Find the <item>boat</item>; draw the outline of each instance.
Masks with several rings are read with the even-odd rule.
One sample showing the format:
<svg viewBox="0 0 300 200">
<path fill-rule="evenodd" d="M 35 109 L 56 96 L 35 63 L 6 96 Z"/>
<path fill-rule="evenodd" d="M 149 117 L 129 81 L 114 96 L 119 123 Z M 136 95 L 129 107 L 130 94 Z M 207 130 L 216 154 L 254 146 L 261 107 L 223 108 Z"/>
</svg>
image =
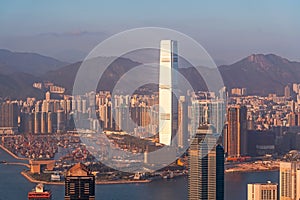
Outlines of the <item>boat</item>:
<svg viewBox="0 0 300 200">
<path fill-rule="evenodd" d="M 37 184 L 35 188 L 32 191 L 28 192 L 28 200 L 33 200 L 37 199 L 42 200 L 51 200 L 52 198 L 52 194 L 50 190 L 46 190 L 44 189 L 44 185 L 40 183 L 38 184 Z"/>
</svg>

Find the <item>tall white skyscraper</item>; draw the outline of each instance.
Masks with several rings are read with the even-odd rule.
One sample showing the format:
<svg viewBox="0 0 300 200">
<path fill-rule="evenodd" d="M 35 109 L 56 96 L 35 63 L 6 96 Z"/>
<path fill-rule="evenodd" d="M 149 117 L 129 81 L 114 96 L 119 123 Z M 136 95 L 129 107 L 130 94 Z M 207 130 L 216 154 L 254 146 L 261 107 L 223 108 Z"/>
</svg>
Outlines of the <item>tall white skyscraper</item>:
<svg viewBox="0 0 300 200">
<path fill-rule="evenodd" d="M 171 145 L 172 138 L 175 134 L 177 130 L 178 122 L 177 124 L 178 116 L 178 101 L 174 95 L 174 91 L 176 88 L 177 83 L 177 79 L 175 73 L 177 71 L 178 67 L 177 41 L 169 40 L 162 40 L 160 44 L 160 61 L 159 84 L 159 139 L 160 143 L 167 145 Z"/>
</svg>

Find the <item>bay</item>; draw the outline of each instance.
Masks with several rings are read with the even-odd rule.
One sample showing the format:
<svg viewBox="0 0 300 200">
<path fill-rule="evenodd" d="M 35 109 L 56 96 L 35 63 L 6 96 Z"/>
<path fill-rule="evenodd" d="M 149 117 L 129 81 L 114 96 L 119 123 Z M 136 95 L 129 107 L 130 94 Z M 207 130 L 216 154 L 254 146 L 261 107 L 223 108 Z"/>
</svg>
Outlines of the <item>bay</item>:
<svg viewBox="0 0 300 200">
<path fill-rule="evenodd" d="M 154 199 L 161 200 L 187 200 L 187 184 L 188 182 L 187 177 L 178 177 L 171 180 L 157 180 L 150 183 L 105 185 L 96 185 L 96 200 L 150 200 Z M 0 200 L 26 200 L 28 191 L 31 191 L 35 184 L 28 182 L 20 173 L 21 171 L 26 169 L 26 167 L 20 166 L 0 164 Z M 272 171 L 268 172 L 255 172 L 233 173 L 229 173 L 225 175 L 225 200 L 242 200 L 247 198 L 247 183 L 251 183 L 258 182 L 263 183 L 267 181 L 278 182 L 278 171 Z M 54 200 L 64 200 L 64 186 L 58 185 L 48 185 L 45 187 L 52 191 Z M 9 162 L 17 161 L 0 148 L 0 160 L 5 160 Z"/>
</svg>

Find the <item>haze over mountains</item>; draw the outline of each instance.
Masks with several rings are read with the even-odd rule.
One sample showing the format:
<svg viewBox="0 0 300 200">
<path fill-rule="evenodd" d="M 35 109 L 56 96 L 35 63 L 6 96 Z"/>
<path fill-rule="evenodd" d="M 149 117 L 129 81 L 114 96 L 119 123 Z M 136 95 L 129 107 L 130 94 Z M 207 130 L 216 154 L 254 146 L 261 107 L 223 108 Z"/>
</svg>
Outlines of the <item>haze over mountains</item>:
<svg viewBox="0 0 300 200">
<path fill-rule="evenodd" d="M 0 97 L 4 98 L 9 97 L 13 99 L 18 98 L 22 98 L 35 96 L 39 98 L 43 95 L 41 91 L 32 87 L 33 83 L 39 81 L 51 81 L 58 85 L 66 88 L 66 92 L 71 94 L 72 89 L 75 77 L 81 62 L 69 64 L 50 57 L 44 56 L 34 53 L 23 53 L 13 52 L 6 50 L 0 50 Z M 247 88 L 249 94 L 266 95 L 269 93 L 283 94 L 283 90 L 284 86 L 290 83 L 296 83 L 300 82 L 300 62 L 293 62 L 279 56 L 272 54 L 262 55 L 264 54 L 253 54 L 237 62 L 230 65 L 222 65 L 218 67 L 219 71 L 223 78 L 224 83 L 228 88 L 241 87 Z M 110 66 L 103 75 L 98 85 L 98 89 L 105 90 L 112 90 L 115 84 L 125 72 L 141 64 L 127 58 L 117 58 Z M 205 89 L 205 85 L 199 74 L 194 68 L 188 67 L 178 69 L 191 84 L 195 90 L 201 90 Z M 97 63 L 105 58 L 98 58 Z"/>
<path fill-rule="evenodd" d="M 41 91 L 33 88 L 32 85 L 35 81 L 40 81 L 39 76 L 43 74 L 52 69 L 58 69 L 66 65 L 67 63 L 59 61 L 59 60 L 49 57 L 34 53 L 13 52 L 4 49 L 0 49 L 0 97 L 4 98 L 8 97 L 15 98 L 24 98 L 29 96 L 33 96 L 40 97 L 43 95 Z"/>
<path fill-rule="evenodd" d="M 66 63 L 53 58 L 41 55 L 36 53 L 18 52 L 12 52 L 8 50 L 0 49 L 0 69 L 2 73 L 22 72 L 34 75 L 41 75 L 45 73 L 50 70 L 54 70 L 64 66 L 68 64 Z M 2 69 L 4 68 L 5 70 Z"/>
</svg>

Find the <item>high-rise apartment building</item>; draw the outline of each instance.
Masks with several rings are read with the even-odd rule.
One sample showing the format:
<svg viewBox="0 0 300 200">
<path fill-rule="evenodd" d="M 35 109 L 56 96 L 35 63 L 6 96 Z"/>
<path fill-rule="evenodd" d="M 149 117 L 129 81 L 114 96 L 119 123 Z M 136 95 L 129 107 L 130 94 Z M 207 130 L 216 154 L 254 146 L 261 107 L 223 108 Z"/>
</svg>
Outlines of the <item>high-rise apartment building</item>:
<svg viewBox="0 0 300 200">
<path fill-rule="evenodd" d="M 41 133 L 41 112 L 35 112 L 34 115 L 34 133 L 37 134 Z"/>
<path fill-rule="evenodd" d="M 287 162 L 281 161 L 283 162 L 280 162 L 280 200 L 299 200 L 300 198 L 300 162 L 296 161 Z"/>
<path fill-rule="evenodd" d="M 178 101 L 174 93 L 176 89 L 177 81 L 175 74 L 178 67 L 177 41 L 169 40 L 162 40 L 160 44 L 160 58 L 159 81 L 159 142 L 166 145 L 171 145 L 172 137 L 176 134 L 178 123 L 177 124 L 178 116 Z"/>
<path fill-rule="evenodd" d="M 225 137 L 224 135 L 224 139 L 225 153 L 226 153 L 228 157 L 238 157 L 244 155 L 246 155 L 247 151 L 247 110 L 246 106 L 236 105 L 234 106 L 230 106 L 227 111 L 227 129 Z"/>
<path fill-rule="evenodd" d="M 57 132 L 61 132 L 65 131 L 65 114 L 64 110 L 58 110 L 57 113 Z"/>
<path fill-rule="evenodd" d="M 179 97 L 178 108 L 178 127 L 177 144 L 179 148 L 186 148 L 188 144 L 188 136 L 189 138 L 188 129 L 188 104 L 186 99 L 185 96 L 181 96 Z"/>
<path fill-rule="evenodd" d="M 19 111 L 18 104 L 14 102 L 8 101 L 7 102 L 1 103 L 0 104 L 0 134 L 12 134 L 18 132 L 18 115 Z"/>
<path fill-rule="evenodd" d="M 291 89 L 289 85 L 286 85 L 284 89 L 284 95 L 286 98 L 290 98 L 291 96 Z"/>
<path fill-rule="evenodd" d="M 278 184 L 276 183 L 266 182 L 268 183 L 256 183 L 248 184 L 247 187 L 247 194 L 248 192 L 247 199 L 250 200 L 277 200 L 277 192 Z"/>
</svg>

